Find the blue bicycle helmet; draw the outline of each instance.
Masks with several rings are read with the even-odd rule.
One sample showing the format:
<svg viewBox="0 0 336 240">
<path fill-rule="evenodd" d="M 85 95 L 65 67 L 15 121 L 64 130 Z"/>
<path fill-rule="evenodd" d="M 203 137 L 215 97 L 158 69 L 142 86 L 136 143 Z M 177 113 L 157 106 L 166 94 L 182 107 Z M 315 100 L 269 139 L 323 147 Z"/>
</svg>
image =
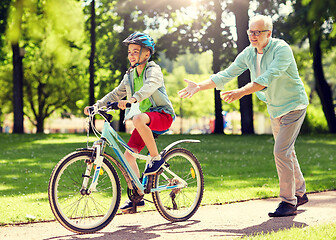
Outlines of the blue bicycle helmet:
<svg viewBox="0 0 336 240">
<path fill-rule="evenodd" d="M 151 53 L 151 55 L 154 54 L 155 50 L 155 45 L 154 41 L 149 35 L 139 32 L 135 32 L 133 33 L 122 42 L 127 46 L 130 44 L 136 44 L 149 49 Z"/>
</svg>

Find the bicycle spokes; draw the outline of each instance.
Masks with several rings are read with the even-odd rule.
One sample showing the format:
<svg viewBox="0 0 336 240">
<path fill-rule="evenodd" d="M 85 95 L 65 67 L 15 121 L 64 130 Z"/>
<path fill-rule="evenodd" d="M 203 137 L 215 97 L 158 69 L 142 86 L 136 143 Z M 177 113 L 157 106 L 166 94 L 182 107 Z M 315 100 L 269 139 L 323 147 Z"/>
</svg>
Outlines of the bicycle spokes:
<svg viewBox="0 0 336 240">
<path fill-rule="evenodd" d="M 89 233 L 97 231 L 106 226 L 114 217 L 118 209 L 120 201 L 120 182 L 117 174 L 111 163 L 108 160 L 104 159 L 102 166 L 103 171 L 99 171 L 99 180 L 95 191 L 89 191 L 87 187 L 93 180 L 92 174 L 96 171 L 86 171 L 91 167 L 87 163 L 90 158 L 91 152 L 86 151 L 72 153 L 60 161 L 53 171 L 50 181 L 48 193 L 52 210 L 54 214 L 61 224 L 73 232 L 82 233 Z"/>
<path fill-rule="evenodd" d="M 160 175 L 155 176 L 153 187 L 158 190 L 153 193 L 154 202 L 157 209 L 163 217 L 170 221 L 183 221 L 191 217 L 197 210 L 200 204 L 203 195 L 204 183 L 202 170 L 198 161 L 190 151 L 180 148 L 171 149 L 165 156 L 165 160 L 169 163 L 169 168 L 163 168 L 164 172 Z"/>
</svg>

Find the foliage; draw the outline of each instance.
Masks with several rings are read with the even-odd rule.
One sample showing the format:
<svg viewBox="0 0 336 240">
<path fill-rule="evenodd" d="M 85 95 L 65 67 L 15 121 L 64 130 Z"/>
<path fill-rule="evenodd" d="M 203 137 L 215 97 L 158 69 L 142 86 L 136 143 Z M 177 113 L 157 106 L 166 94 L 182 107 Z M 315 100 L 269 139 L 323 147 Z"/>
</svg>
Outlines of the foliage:
<svg viewBox="0 0 336 240">
<path fill-rule="evenodd" d="M 13 106 L 11 101 L 12 97 L 12 92 L 10 91 L 12 88 L 12 74 L 13 68 L 9 63 L 9 56 L 2 55 L 4 59 L 7 59 L 2 62 L 0 60 L 0 106 L 2 113 L 7 113 L 12 112 Z M 5 53 L 7 49 L 2 48 Z M 0 122 L 2 122 L 2 120 L 0 117 Z"/>
<path fill-rule="evenodd" d="M 190 53 L 181 55 L 174 61 L 167 59 L 164 54 L 161 54 L 158 63 L 162 67 L 169 70 L 165 75 L 165 83 L 169 97 L 177 115 L 186 118 L 193 117 L 200 118 L 204 116 L 209 116 L 213 115 L 214 103 L 214 94 L 212 90 L 202 91 L 194 95 L 192 99 L 181 99 L 178 95 L 178 91 L 186 87 L 186 83 L 182 80 L 187 79 L 197 82 L 203 81 L 209 78 L 211 74 L 212 52 L 206 52 L 201 54 L 192 54 Z"/>
<path fill-rule="evenodd" d="M 7 26 L 7 20 L 10 6 L 11 0 L 2 0 L 2 2 L 0 5 L 0 62 L 4 60 L 3 56 L 6 54 L 3 51 L 3 47 L 5 42 L 5 38 L 4 34 L 6 30 Z"/>
<path fill-rule="evenodd" d="M 299 48 L 297 46 L 293 46 L 294 55 L 298 66 L 299 72 L 306 89 L 307 94 L 309 98 L 309 105 L 307 109 L 307 114 L 304 123 L 302 127 L 301 132 L 306 133 L 324 133 L 328 132 L 328 125 L 325 118 L 323 116 L 323 112 L 320 100 L 316 92 L 314 74 L 312 66 L 313 62 L 311 58 L 309 50 L 306 46 Z M 326 70 L 326 75 L 329 80 L 329 84 L 334 88 L 334 99 L 336 99 L 336 78 L 334 78 L 336 71 L 333 66 L 333 62 L 335 62 L 336 47 L 335 49 L 326 55 L 324 59 L 324 67 Z"/>
<path fill-rule="evenodd" d="M 200 161 L 204 173 L 206 188 L 202 204 L 210 204 L 234 202 L 240 200 L 271 197 L 279 195 L 278 180 L 273 158 L 273 137 L 269 135 L 253 136 L 194 135 L 189 137 L 184 135 L 164 135 L 159 137 L 157 141 L 158 149 L 162 149 L 170 143 L 185 138 L 200 139 L 201 143 L 193 144 L 188 143 L 180 145 L 192 151 Z M 0 224 L 15 222 L 24 222 L 28 220 L 24 217 L 28 214 L 36 217 L 36 221 L 53 219 L 47 196 L 47 188 L 50 175 L 53 168 L 62 157 L 78 148 L 86 147 L 86 135 L 54 134 L 47 135 L 39 134 L 29 135 L 7 134 L 0 134 L 0 145 L 2 149 L 0 175 L 0 212 L 7 212 L 0 216 Z M 296 152 L 301 164 L 301 169 L 305 177 L 308 192 L 312 192 L 335 189 L 336 169 L 335 154 L 336 140 L 333 135 L 300 135 L 296 143 Z M 123 199 L 126 199 L 126 186 L 123 182 Z M 130 134 L 120 134 L 127 141 Z M 142 170 L 145 164 L 140 160 L 139 166 Z M 96 137 L 90 137 L 90 144 L 94 141 Z M 147 200 L 151 200 L 151 195 L 146 195 Z M 149 208 L 154 209 L 153 204 L 148 204 Z M 108 148 L 107 151 L 113 155 L 112 150 Z"/>
<path fill-rule="evenodd" d="M 307 114 L 301 129 L 301 132 L 304 133 L 314 134 L 317 133 L 327 133 L 328 131 L 328 126 L 325 118 L 321 117 L 323 115 L 323 111 L 321 107 L 317 106 L 309 105 L 307 109 Z"/>
<path fill-rule="evenodd" d="M 9 26 L 7 32 L 7 40 L 12 41 L 18 36 L 25 52 L 23 60 L 24 70 L 24 90 L 25 113 L 36 127 L 38 132 L 43 131 L 43 127 L 44 119 L 48 117 L 56 110 L 77 110 L 76 101 L 81 98 L 84 85 L 83 81 L 85 77 L 85 69 L 87 65 L 85 44 L 83 44 L 84 34 L 84 27 L 82 22 L 83 16 L 79 2 L 63 0 L 51 0 L 46 2 L 40 2 L 36 5 L 24 5 L 25 8 L 21 27 L 22 31 L 18 33 L 13 21 L 17 14 L 14 8 L 10 15 Z M 11 69 L 10 53 L 8 53 L 7 58 L 2 67 L 2 76 L 1 80 L 5 85 L 9 86 L 1 97 L 1 101 L 8 106 L 11 102 L 11 81 L 10 72 L 6 69 Z"/>
<path fill-rule="evenodd" d="M 204 80 L 209 78 L 209 74 L 197 75 L 190 75 L 185 72 L 184 66 L 180 66 L 175 68 L 171 74 L 165 77 L 165 84 L 167 88 L 168 94 L 177 115 L 185 118 L 192 117 L 190 116 L 197 117 L 208 116 L 213 114 L 214 105 L 213 96 L 213 91 L 203 91 L 198 93 L 191 99 L 183 99 L 178 96 L 177 92 L 185 87 L 186 85 L 183 79 L 188 79 L 192 80 L 196 82 L 200 82 Z"/>
<path fill-rule="evenodd" d="M 182 80 L 186 77 L 196 81 L 208 78 L 212 71 L 208 62 L 211 55 L 209 49 L 218 54 L 221 67 L 226 67 L 233 59 L 236 54 L 236 30 L 232 11 L 235 1 L 219 0 L 179 1 L 105 0 L 99 0 L 96 5 L 96 21 L 97 27 L 95 92 L 96 99 L 101 98 L 119 83 L 127 69 L 127 49 L 121 41 L 134 31 L 144 31 L 151 34 L 157 42 L 157 53 L 152 57 L 169 71 L 166 78 L 169 94 L 178 113 L 182 101 L 185 116 L 202 113 L 208 114 L 214 101 L 205 101 L 212 104 L 201 106 L 203 94 L 199 93 L 191 100 L 180 100 L 175 93 L 185 85 Z M 25 112 L 35 124 L 40 123 L 54 111 L 70 111 L 75 114 L 82 114 L 82 108 L 88 104 L 88 82 L 87 78 L 90 15 L 89 6 L 91 1 L 61 0 L 50 0 L 46 1 L 31 0 L 25 1 L 20 42 L 26 53 L 24 58 L 25 96 Z M 0 101 L 2 113 L 12 112 L 12 81 L 11 51 L 9 41 L 17 32 L 12 29 L 14 6 L 12 12 L 7 33 L 0 35 L 0 71 Z M 297 30 L 289 33 L 279 24 L 288 18 L 280 14 L 282 5 L 290 5 L 288 1 L 278 1 L 250 1 L 250 14 L 259 13 L 272 15 L 274 20 L 274 36 L 289 37 L 303 39 L 305 24 L 296 24 Z M 304 53 L 296 59 L 303 79 L 309 86 L 306 91 L 312 96 L 316 96 L 310 89 L 314 88 L 311 67 L 311 56 L 300 48 Z M 331 4 L 326 14 L 330 14 L 330 19 L 322 27 L 327 33 L 323 45 L 324 49 L 332 49 L 335 37 L 334 18 L 334 1 L 327 1 Z M 336 92 L 334 62 L 335 64 L 335 50 L 329 58 L 325 57 L 326 76 Z M 0 34 L 6 23 L 9 0 L 3 0 L 0 4 Z M 266 113 L 265 105 L 253 96 L 253 110 Z M 305 3 L 312 3 L 313 9 L 324 10 L 322 1 L 306 0 Z M 223 105 L 223 110 L 239 109 L 238 102 L 228 105 Z M 225 87 L 231 89 L 236 88 L 238 82 L 234 80 Z M 203 97 L 208 98 L 214 94 L 208 90 Z M 216 26 L 216 18 L 219 14 L 221 24 Z M 312 18 L 316 17 L 311 10 L 307 15 Z M 166 59 L 177 59 L 175 65 Z M 202 55 L 191 55 L 199 52 L 207 52 Z M 86 22 L 86 32 L 82 31 Z M 215 43 L 217 37 L 219 47 Z M 188 73 L 197 75 L 191 77 Z M 180 68 L 181 63 L 186 67 Z M 307 10 L 299 9 L 298 12 Z M 1 43 L 6 43 L 2 48 Z"/>
</svg>

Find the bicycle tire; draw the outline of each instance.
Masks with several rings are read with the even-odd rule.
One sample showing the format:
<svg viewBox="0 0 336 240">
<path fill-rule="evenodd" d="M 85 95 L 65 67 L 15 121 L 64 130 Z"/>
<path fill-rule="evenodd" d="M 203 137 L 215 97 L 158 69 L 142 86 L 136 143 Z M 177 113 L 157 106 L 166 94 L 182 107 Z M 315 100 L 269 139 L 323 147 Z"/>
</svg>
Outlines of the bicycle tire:
<svg viewBox="0 0 336 240">
<path fill-rule="evenodd" d="M 121 193 L 121 187 L 119 178 L 117 173 L 111 162 L 104 158 L 100 175 L 98 180 L 97 191 L 83 195 L 80 191 L 82 187 L 83 177 L 87 164 L 91 158 L 93 152 L 84 150 L 71 153 L 60 160 L 53 170 L 49 181 L 48 192 L 49 202 L 53 213 L 59 223 L 69 230 L 76 233 L 93 233 L 102 229 L 110 223 L 116 214 L 120 203 Z M 88 186 L 89 187 L 93 178 L 90 178 Z M 95 173 L 92 168 L 91 176 Z"/>
<path fill-rule="evenodd" d="M 183 188 L 177 188 L 169 190 L 158 191 L 152 192 L 153 201 L 159 213 L 167 220 L 173 222 L 185 221 L 195 214 L 201 203 L 204 190 L 204 179 L 201 165 L 197 159 L 190 151 L 183 148 L 173 148 L 166 153 L 164 157 L 165 161 L 169 164 L 169 169 L 187 182 L 188 186 Z M 154 176 L 153 188 L 157 188 L 161 185 L 171 184 L 170 185 L 178 184 L 179 180 L 174 177 L 165 170 L 162 174 Z"/>
</svg>

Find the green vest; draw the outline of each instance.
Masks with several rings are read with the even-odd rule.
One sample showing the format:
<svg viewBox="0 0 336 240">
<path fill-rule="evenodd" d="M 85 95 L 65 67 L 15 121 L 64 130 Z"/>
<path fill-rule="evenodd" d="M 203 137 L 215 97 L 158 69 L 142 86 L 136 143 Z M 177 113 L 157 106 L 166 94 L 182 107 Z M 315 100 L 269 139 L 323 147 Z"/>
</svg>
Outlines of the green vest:
<svg viewBox="0 0 336 240">
<path fill-rule="evenodd" d="M 143 85 L 143 80 L 144 70 L 147 68 L 145 67 L 140 75 L 141 76 L 138 76 L 137 71 L 138 70 L 134 69 L 134 92 L 136 92 L 140 90 Z M 147 98 L 145 99 L 139 103 L 139 108 L 142 113 L 147 112 L 149 112 L 149 108 L 153 106 L 152 105 L 149 99 Z"/>
</svg>

